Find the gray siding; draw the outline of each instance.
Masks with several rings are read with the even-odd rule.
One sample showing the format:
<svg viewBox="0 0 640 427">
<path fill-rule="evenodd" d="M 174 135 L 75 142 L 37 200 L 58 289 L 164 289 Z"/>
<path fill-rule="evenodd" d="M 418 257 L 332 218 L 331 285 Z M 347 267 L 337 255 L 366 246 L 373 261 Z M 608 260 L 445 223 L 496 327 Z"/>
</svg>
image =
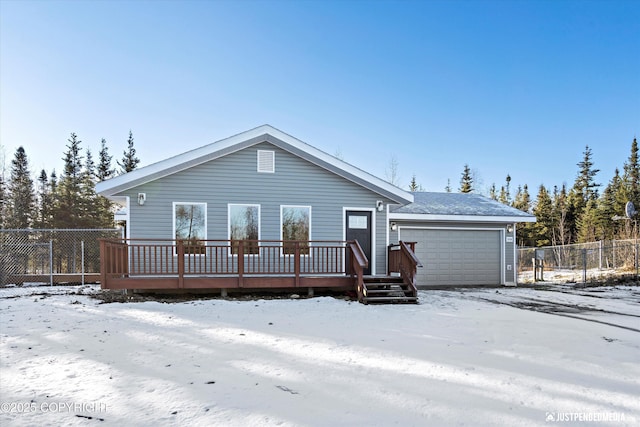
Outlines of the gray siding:
<svg viewBox="0 0 640 427">
<path fill-rule="evenodd" d="M 342 240 L 344 236 L 343 208 L 375 208 L 376 200 L 383 200 L 386 205 L 390 200 L 290 153 L 265 142 L 133 188 L 117 195 L 130 197 L 130 238 L 173 238 L 173 202 L 207 202 L 207 239 L 228 239 L 228 204 L 260 204 L 261 239 L 280 240 L 280 205 L 304 205 L 312 207 L 311 240 Z M 386 209 L 382 212 L 375 212 L 376 246 L 376 273 L 386 273 L 386 250 L 385 243 L 387 222 Z M 257 173 L 257 153 L 258 149 L 275 151 L 275 173 Z M 140 207 L 136 202 L 138 192 L 146 193 L 146 203 Z"/>
</svg>

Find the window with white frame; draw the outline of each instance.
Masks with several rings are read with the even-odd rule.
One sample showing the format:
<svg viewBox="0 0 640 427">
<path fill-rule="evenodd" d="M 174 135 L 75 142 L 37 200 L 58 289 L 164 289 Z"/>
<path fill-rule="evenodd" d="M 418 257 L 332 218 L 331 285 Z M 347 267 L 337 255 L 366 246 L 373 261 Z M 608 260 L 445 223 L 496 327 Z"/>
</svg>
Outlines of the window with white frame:
<svg viewBox="0 0 640 427">
<path fill-rule="evenodd" d="M 229 233 L 229 239 L 232 241 L 231 246 L 232 254 L 238 255 L 239 241 L 243 241 L 244 254 L 259 254 L 259 245 L 257 241 L 260 239 L 260 205 L 240 204 L 228 204 Z"/>
<path fill-rule="evenodd" d="M 206 203 L 173 202 L 173 214 L 174 236 L 176 240 L 180 240 L 193 252 L 199 253 L 203 251 L 204 243 L 206 239 L 206 219 L 207 207 Z"/>
<path fill-rule="evenodd" d="M 311 235 L 311 206 L 291 206 L 283 205 L 281 208 L 281 233 L 283 242 L 283 254 L 293 254 L 295 251 L 295 244 L 287 244 L 288 241 L 297 242 L 300 248 L 300 254 L 309 255 L 309 242 Z"/>
</svg>

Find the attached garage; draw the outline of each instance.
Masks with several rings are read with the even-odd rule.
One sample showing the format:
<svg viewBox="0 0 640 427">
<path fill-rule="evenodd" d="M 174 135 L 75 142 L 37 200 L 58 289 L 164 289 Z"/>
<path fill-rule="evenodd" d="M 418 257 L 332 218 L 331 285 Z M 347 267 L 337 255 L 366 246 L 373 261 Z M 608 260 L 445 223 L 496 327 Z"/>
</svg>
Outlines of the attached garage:
<svg viewBox="0 0 640 427">
<path fill-rule="evenodd" d="M 399 227 L 399 240 L 417 242 L 416 249 L 416 254 L 424 266 L 418 270 L 418 285 L 423 286 L 489 285 L 497 285 L 504 284 L 502 261 L 503 257 L 502 236 L 502 230 L 495 229 L 414 228 L 408 227 Z"/>
<path fill-rule="evenodd" d="M 389 242 L 416 242 L 415 253 L 423 266 L 418 269 L 417 286 L 421 288 L 448 286 L 471 286 L 478 285 L 497 286 L 501 285 L 514 286 L 517 280 L 516 263 L 516 229 L 518 223 L 535 222 L 535 216 L 477 194 L 414 192 L 414 203 L 389 209 Z"/>
</svg>

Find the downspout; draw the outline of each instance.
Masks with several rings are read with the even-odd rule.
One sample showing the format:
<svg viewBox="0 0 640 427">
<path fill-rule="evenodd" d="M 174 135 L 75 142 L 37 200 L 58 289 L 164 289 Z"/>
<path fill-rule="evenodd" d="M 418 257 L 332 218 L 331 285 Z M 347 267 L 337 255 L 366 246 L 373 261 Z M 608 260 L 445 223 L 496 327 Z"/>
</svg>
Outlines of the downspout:
<svg viewBox="0 0 640 427">
<path fill-rule="evenodd" d="M 514 274 L 513 283 L 516 288 L 518 285 L 518 269 L 517 250 L 516 227 L 517 223 L 513 222 L 513 254 L 512 258 L 513 266 L 513 276 Z"/>
<path fill-rule="evenodd" d="M 385 233 L 386 234 L 385 241 L 385 272 L 388 273 L 389 271 L 389 261 L 390 227 L 390 222 L 389 218 L 390 210 L 390 203 L 387 203 L 386 206 Z"/>
<path fill-rule="evenodd" d="M 131 207 L 130 198 L 129 196 L 125 196 L 126 202 L 126 238 L 129 239 L 131 238 Z"/>
</svg>

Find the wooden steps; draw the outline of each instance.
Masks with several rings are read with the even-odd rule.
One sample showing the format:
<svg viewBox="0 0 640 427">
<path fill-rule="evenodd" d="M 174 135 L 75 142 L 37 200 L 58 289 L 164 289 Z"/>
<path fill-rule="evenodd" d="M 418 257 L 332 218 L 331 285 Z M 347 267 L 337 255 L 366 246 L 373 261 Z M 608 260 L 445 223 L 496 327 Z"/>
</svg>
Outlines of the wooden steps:
<svg viewBox="0 0 640 427">
<path fill-rule="evenodd" d="M 386 304 L 395 303 L 405 304 L 410 303 L 418 303 L 417 293 L 404 284 L 402 278 L 387 276 L 382 277 L 378 276 L 364 277 L 363 297 L 361 302 L 365 304 L 386 303 Z"/>
</svg>

